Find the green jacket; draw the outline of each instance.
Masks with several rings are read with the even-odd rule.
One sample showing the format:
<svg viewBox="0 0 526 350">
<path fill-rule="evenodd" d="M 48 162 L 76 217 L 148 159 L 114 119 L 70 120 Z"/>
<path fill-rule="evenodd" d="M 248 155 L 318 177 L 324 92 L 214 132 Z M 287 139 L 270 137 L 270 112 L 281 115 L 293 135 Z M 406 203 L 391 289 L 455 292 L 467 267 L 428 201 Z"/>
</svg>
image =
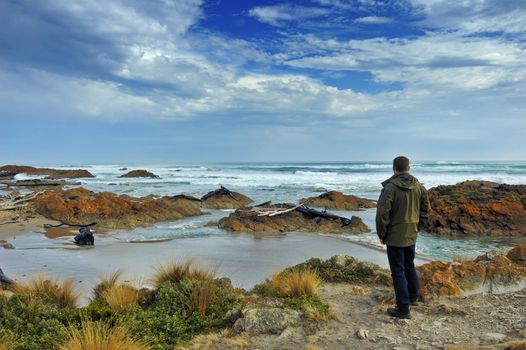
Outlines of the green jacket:
<svg viewBox="0 0 526 350">
<path fill-rule="evenodd" d="M 383 188 L 377 205 L 376 222 L 376 228 L 378 236 L 382 242 L 388 245 L 398 247 L 407 247 L 415 244 L 419 230 L 426 228 L 428 223 L 428 214 L 430 207 L 427 191 L 423 185 L 414 177 L 407 173 L 395 175 L 382 183 Z"/>
</svg>

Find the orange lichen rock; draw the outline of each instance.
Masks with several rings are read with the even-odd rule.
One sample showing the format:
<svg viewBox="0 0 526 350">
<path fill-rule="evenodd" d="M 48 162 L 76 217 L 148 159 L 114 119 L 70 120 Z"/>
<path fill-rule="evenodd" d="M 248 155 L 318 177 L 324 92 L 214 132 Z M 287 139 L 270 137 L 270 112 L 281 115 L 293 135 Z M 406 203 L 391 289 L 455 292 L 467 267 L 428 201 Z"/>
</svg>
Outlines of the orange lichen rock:
<svg viewBox="0 0 526 350">
<path fill-rule="evenodd" d="M 519 266 L 526 267 L 526 243 L 518 246 L 510 250 L 507 254 L 507 258 L 517 265 Z"/>
<path fill-rule="evenodd" d="M 440 186 L 430 189 L 429 194 L 431 204 L 430 223 L 429 231 L 444 235 L 482 235 L 503 236 L 526 235 L 526 185 L 513 185 L 501 184 L 485 181 L 466 181 L 452 186 Z"/>
<path fill-rule="evenodd" d="M 7 172 L 15 174 L 21 173 L 25 173 L 31 175 L 47 175 L 47 179 L 72 178 L 88 178 L 95 177 L 89 171 L 82 169 L 61 169 L 41 168 L 37 168 L 29 166 L 6 165 L 1 167 L 0 168 L 0 172 Z"/>
<path fill-rule="evenodd" d="M 335 210 L 361 210 L 365 208 L 372 208 L 376 207 L 376 203 L 373 201 L 368 199 L 362 198 L 352 195 L 346 195 L 340 192 L 334 191 L 330 191 L 322 194 L 316 197 L 302 198 L 299 202 L 310 206 Z"/>
<path fill-rule="evenodd" d="M 496 294 L 521 289 L 526 287 L 526 267 L 521 266 L 507 256 L 515 257 L 518 252 L 524 252 L 525 244 L 511 250 L 507 253 L 502 251 L 495 251 L 482 255 L 471 261 L 446 263 L 439 261 L 430 262 L 417 267 L 420 276 L 421 286 L 421 294 L 425 299 L 474 294 L 482 292 L 488 292 Z"/>
<path fill-rule="evenodd" d="M 46 191 L 35 199 L 33 206 L 36 212 L 50 219 L 79 224 L 87 224 L 93 222 L 97 222 L 99 226 L 110 228 L 133 228 L 139 226 L 149 226 L 158 221 L 174 220 L 189 216 L 201 215 L 199 199 L 187 196 L 178 196 L 154 198 L 150 197 L 137 198 L 105 192 L 98 193 L 82 188 L 77 189 Z"/>
<path fill-rule="evenodd" d="M 221 186 L 219 189 L 210 192 L 205 195 L 201 198 L 203 208 L 216 209 L 235 209 L 244 207 L 253 202 L 252 199 L 240 193 L 231 191 L 226 188 Z"/>
<path fill-rule="evenodd" d="M 253 210 L 249 208 L 239 209 L 219 221 L 219 227 L 236 232 L 272 233 L 287 232 L 310 232 L 333 233 L 362 233 L 370 231 L 366 224 L 358 217 L 354 216 L 350 219 L 326 213 L 320 212 L 318 216 L 316 211 L 309 208 L 298 208 L 288 211 L 286 209 L 293 209 L 294 206 L 283 204 L 276 204 L 271 207 L 287 211 L 278 215 L 268 215 L 262 216 L 257 210 Z"/>
</svg>

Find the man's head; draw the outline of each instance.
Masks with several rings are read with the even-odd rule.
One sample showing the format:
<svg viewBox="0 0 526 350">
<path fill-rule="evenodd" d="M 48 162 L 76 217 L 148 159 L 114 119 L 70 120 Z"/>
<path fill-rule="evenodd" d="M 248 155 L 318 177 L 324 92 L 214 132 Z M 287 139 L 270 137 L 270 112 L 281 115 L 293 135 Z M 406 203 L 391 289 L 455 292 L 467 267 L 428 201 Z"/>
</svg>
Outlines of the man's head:
<svg viewBox="0 0 526 350">
<path fill-rule="evenodd" d="M 393 159 L 393 170 L 394 174 L 400 174 L 409 172 L 410 168 L 410 162 L 408 158 L 404 156 L 399 156 Z"/>
</svg>

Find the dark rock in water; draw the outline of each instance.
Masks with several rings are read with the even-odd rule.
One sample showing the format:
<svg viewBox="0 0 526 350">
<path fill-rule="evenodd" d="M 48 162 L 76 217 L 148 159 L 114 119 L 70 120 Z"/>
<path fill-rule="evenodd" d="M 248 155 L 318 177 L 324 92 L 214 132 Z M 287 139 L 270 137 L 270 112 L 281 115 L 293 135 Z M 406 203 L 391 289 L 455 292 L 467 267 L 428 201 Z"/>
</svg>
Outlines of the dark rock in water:
<svg viewBox="0 0 526 350">
<path fill-rule="evenodd" d="M 13 171 L 5 170 L 0 170 L 0 179 L 12 179 L 17 173 Z"/>
<path fill-rule="evenodd" d="M 81 245 L 94 245 L 94 237 L 89 227 L 81 227 L 79 230 L 79 234 L 74 237 L 74 240 L 76 244 Z"/>
<path fill-rule="evenodd" d="M 125 167 L 123 168 L 118 169 L 121 171 L 125 171 L 129 169 Z"/>
<path fill-rule="evenodd" d="M 434 187 L 429 190 L 429 196 L 431 204 L 431 209 L 429 221 L 429 230 L 440 235 L 479 235 L 502 236 L 526 236 L 526 185 L 512 185 L 502 184 L 486 181 L 466 181 L 455 185 Z"/>
<path fill-rule="evenodd" d="M 218 189 L 210 192 L 205 195 L 201 198 L 202 204 L 203 207 L 213 209 L 235 209 L 244 207 L 254 201 L 252 199 L 240 193 L 231 191 L 226 188 L 222 186 Z"/>
<path fill-rule="evenodd" d="M 159 176 L 154 174 L 154 173 L 144 170 L 133 170 L 129 172 L 118 177 L 123 178 L 135 178 L 140 177 L 155 178 L 159 178 Z"/>
<path fill-rule="evenodd" d="M 0 286 L 4 284 L 7 285 L 12 285 L 14 282 L 3 273 L 2 269 L 0 269 Z"/>
</svg>

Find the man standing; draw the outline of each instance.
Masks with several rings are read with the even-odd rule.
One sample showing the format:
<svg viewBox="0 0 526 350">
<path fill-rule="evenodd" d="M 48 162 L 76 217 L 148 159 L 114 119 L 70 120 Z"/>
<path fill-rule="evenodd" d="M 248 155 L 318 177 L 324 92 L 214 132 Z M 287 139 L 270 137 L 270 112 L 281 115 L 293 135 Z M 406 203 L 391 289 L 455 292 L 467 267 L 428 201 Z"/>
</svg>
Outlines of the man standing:
<svg viewBox="0 0 526 350">
<path fill-rule="evenodd" d="M 427 225 L 430 205 L 426 189 L 416 178 L 409 174 L 410 166 L 408 157 L 398 156 L 393 161 L 393 176 L 382 183 L 383 188 L 377 205 L 376 222 L 377 233 L 382 243 L 387 245 L 387 252 L 396 298 L 396 308 L 387 309 L 389 316 L 410 319 L 409 304 L 415 305 L 419 297 L 419 282 L 414 263 L 415 253 L 415 244 L 419 230 L 424 229 Z"/>
</svg>

